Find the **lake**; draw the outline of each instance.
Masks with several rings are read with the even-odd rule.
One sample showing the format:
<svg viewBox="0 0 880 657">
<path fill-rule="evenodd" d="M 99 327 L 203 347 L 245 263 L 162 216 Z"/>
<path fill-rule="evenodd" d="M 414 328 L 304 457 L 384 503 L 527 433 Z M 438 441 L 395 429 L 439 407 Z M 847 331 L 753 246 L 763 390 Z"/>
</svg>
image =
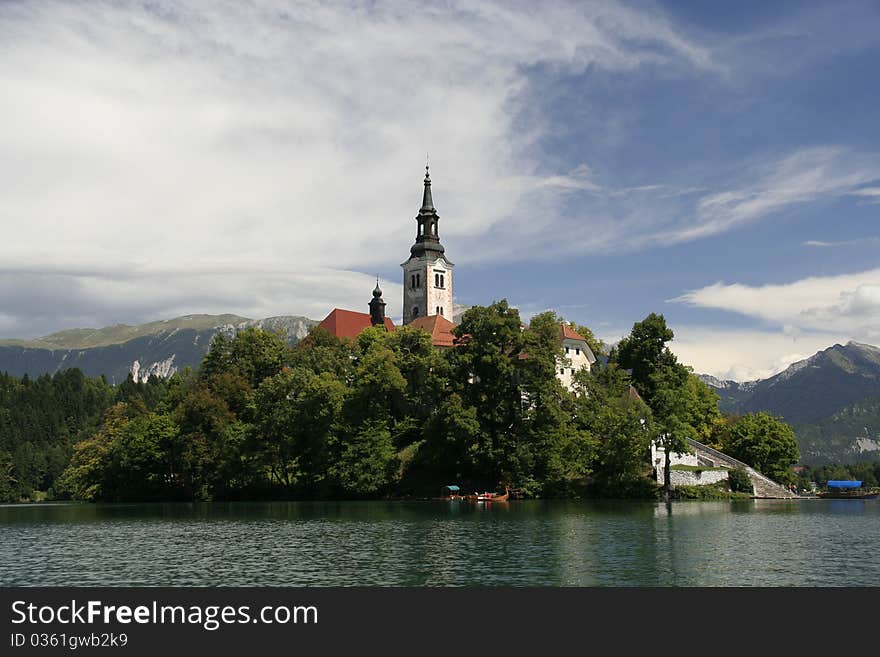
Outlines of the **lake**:
<svg viewBox="0 0 880 657">
<path fill-rule="evenodd" d="M 486 506 L 462 502 L 329 502 L 93 505 L 57 504 L 0 506 L 0 585 L 56 586 L 333 586 L 471 586 L 475 585 L 560 586 L 805 586 L 880 585 L 880 502 L 837 500 L 753 500 L 726 502 L 679 502 L 670 506 L 647 502 L 517 501 Z"/>
</svg>

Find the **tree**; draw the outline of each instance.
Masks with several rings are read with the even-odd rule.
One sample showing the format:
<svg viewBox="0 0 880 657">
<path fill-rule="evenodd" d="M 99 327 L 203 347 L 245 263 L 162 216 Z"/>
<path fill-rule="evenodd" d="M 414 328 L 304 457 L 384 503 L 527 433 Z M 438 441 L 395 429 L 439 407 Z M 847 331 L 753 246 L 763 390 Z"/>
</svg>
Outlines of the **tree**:
<svg viewBox="0 0 880 657">
<path fill-rule="evenodd" d="M 575 413 L 573 396 L 562 385 L 556 375 L 557 368 L 564 357 L 559 331 L 561 319 L 551 311 L 532 316 L 528 330 L 523 333 L 523 358 L 517 357 L 518 374 L 522 408 L 523 456 L 530 469 L 516 474 L 525 485 L 531 481 L 545 494 L 565 494 L 575 482 L 583 481 L 590 472 L 594 437 L 587 431 L 582 431 L 573 421 Z"/>
<path fill-rule="evenodd" d="M 282 484 L 289 494 L 297 486 L 313 495 L 323 485 L 335 446 L 337 427 L 340 422 L 346 390 L 344 384 L 328 371 L 317 375 L 305 368 L 298 367 L 280 373 L 263 381 L 256 394 L 255 452 L 270 474 L 273 481 Z"/>
<path fill-rule="evenodd" d="M 254 328 L 249 328 L 239 332 L 232 339 L 224 332 L 217 333 L 212 340 L 211 347 L 202 364 L 201 373 L 204 378 L 209 379 L 221 372 L 237 372 L 247 380 L 252 388 L 256 388 L 264 379 L 279 372 L 291 359 L 291 348 L 281 335 Z"/>
<path fill-rule="evenodd" d="M 591 329 L 584 325 L 577 324 L 575 327 L 575 331 L 584 338 L 594 355 L 598 358 L 607 353 L 607 345 L 601 340 L 597 338 Z"/>
<path fill-rule="evenodd" d="M 795 478 L 790 468 L 799 458 L 798 446 L 792 428 L 779 418 L 765 412 L 745 415 L 735 422 L 722 437 L 724 451 L 734 457 L 750 465 L 763 474 L 781 483 L 793 483 Z"/>
<path fill-rule="evenodd" d="M 14 465 L 12 457 L 7 451 L 0 450 L 0 503 L 7 503 L 14 502 L 18 500 L 16 481 L 14 477 Z"/>
<path fill-rule="evenodd" d="M 734 468 L 729 470 L 728 475 L 728 483 L 731 491 L 736 492 L 740 492 L 753 493 L 754 489 L 751 479 L 744 468 Z"/>
<path fill-rule="evenodd" d="M 630 394 L 630 378 L 616 363 L 610 363 L 606 366 L 576 373 L 575 377 L 576 401 L 576 416 L 579 426 L 592 436 L 592 468 L 597 487 L 606 495 L 625 495 L 634 489 L 638 489 L 646 471 L 646 456 L 651 438 L 654 434 L 651 410 L 638 396 Z"/>
<path fill-rule="evenodd" d="M 671 487 L 670 472 L 670 457 L 672 452 L 681 453 L 689 451 L 687 439 L 705 438 L 711 434 L 711 428 L 719 416 L 716 397 L 713 402 L 711 391 L 704 390 L 705 385 L 692 375 L 689 369 L 680 363 L 665 343 L 673 339 L 674 333 L 666 324 L 664 316 L 651 313 L 641 322 L 634 324 L 631 334 L 622 340 L 610 355 L 610 359 L 631 372 L 632 381 L 641 396 L 651 409 L 657 434 L 657 441 L 665 451 L 664 476 L 664 499 L 669 500 Z"/>
<path fill-rule="evenodd" d="M 527 446 L 523 445 L 522 424 L 523 397 L 521 393 L 518 376 L 524 344 L 524 336 L 518 311 L 503 300 L 486 307 L 475 306 L 465 312 L 454 332 L 461 345 L 447 352 L 453 375 L 453 386 L 462 399 L 464 407 L 474 407 L 480 425 L 479 446 L 474 455 L 479 476 L 488 485 L 494 486 L 503 479 L 510 480 L 529 468 Z"/>
<path fill-rule="evenodd" d="M 381 492 L 393 481 L 398 465 L 397 453 L 391 441 L 391 434 L 382 420 L 373 419 L 367 421 L 348 439 L 341 446 L 341 451 L 337 460 L 330 470 L 330 474 L 345 493 L 358 496 L 374 495 Z"/>
</svg>

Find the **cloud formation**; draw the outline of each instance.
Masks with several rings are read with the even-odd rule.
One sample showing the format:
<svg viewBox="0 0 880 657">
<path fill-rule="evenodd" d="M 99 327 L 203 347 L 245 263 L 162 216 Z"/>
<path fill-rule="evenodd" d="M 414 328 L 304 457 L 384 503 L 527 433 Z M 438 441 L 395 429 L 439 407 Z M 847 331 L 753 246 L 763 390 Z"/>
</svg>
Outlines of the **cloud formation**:
<svg viewBox="0 0 880 657">
<path fill-rule="evenodd" d="M 718 283 L 691 291 L 670 301 L 697 307 L 725 310 L 761 320 L 768 325 L 787 328 L 791 332 L 838 334 L 852 339 L 870 342 L 880 338 L 880 268 L 857 273 L 824 277 L 811 277 L 784 284 L 756 286 Z"/>
<path fill-rule="evenodd" d="M 420 159 L 430 150 L 443 235 L 467 257 L 472 239 L 510 216 L 528 216 L 533 226 L 550 224 L 567 194 L 594 189 L 586 168 L 546 173 L 534 146 L 548 128 L 539 111 L 527 130 L 514 123 L 528 96 L 528 69 L 541 65 L 562 75 L 594 68 L 625 73 L 648 65 L 708 72 L 716 69 L 710 51 L 683 37 L 661 14 L 609 3 L 511 7 L 504 3 L 448 3 L 415 10 L 399 3 L 287 3 L 254 0 L 194 4 L 91 2 L 8 3 L 0 6 L 0 124 L 1 222 L 16 238 L 0 243 L 6 287 L 15 289 L 51 274 L 51 286 L 79 299 L 77 314 L 58 315 L 59 327 L 70 321 L 93 323 L 110 320 L 110 299 L 126 301 L 113 319 L 135 321 L 175 311 L 176 305 L 155 294 L 158 280 L 190 299 L 186 312 L 204 311 L 226 300 L 225 311 L 261 313 L 312 312 L 300 299 L 315 297 L 337 305 L 349 300 L 332 296 L 353 271 L 369 271 L 400 260 L 411 240 L 420 193 Z M 292 294 L 242 306 L 220 272 L 234 272 L 251 286 L 271 285 L 262 269 L 284 276 Z M 24 307 L 6 306 L 21 331 L 34 332 Z M 321 280 L 304 290 L 302 273 L 323 269 Z M 108 289 L 126 289 L 124 296 L 99 297 Z"/>
<path fill-rule="evenodd" d="M 848 339 L 845 334 L 825 333 L 800 333 L 782 330 L 762 330 L 732 329 L 721 326 L 687 326 L 673 327 L 676 336 L 669 346 L 683 363 L 696 366 L 697 373 L 709 374 L 723 380 L 748 381 L 767 378 L 835 343 L 846 343 Z"/>
</svg>

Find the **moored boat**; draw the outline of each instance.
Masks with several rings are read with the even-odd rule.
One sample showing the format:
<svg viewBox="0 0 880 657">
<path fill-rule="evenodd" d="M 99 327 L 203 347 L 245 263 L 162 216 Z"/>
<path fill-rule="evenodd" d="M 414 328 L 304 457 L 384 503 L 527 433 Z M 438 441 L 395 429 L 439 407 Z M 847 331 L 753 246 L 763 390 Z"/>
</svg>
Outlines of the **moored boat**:
<svg viewBox="0 0 880 657">
<path fill-rule="evenodd" d="M 473 495 L 466 496 L 467 500 L 481 502 L 506 502 L 509 498 L 509 489 L 505 487 L 505 493 L 503 494 L 494 493 L 494 492 L 477 493 Z"/>
<path fill-rule="evenodd" d="M 825 499 L 857 499 L 861 500 L 870 499 L 876 499 L 880 496 L 880 492 L 873 490 L 862 488 L 862 481 L 854 480 L 829 480 L 827 483 L 828 490 L 817 493 L 818 497 Z"/>
</svg>

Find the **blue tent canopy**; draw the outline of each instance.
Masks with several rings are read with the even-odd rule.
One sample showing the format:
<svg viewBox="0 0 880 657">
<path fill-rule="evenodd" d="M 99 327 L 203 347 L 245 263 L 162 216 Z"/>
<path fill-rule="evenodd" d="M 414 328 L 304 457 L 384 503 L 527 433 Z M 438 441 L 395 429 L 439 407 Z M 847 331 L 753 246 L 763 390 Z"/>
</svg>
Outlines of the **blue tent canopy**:
<svg viewBox="0 0 880 657">
<path fill-rule="evenodd" d="M 458 491 L 460 490 L 459 486 L 455 485 L 449 485 L 445 486 L 445 488 L 451 491 Z"/>
<path fill-rule="evenodd" d="M 862 481 L 850 480 L 829 480 L 826 485 L 830 488 L 857 488 L 862 486 Z"/>
</svg>

